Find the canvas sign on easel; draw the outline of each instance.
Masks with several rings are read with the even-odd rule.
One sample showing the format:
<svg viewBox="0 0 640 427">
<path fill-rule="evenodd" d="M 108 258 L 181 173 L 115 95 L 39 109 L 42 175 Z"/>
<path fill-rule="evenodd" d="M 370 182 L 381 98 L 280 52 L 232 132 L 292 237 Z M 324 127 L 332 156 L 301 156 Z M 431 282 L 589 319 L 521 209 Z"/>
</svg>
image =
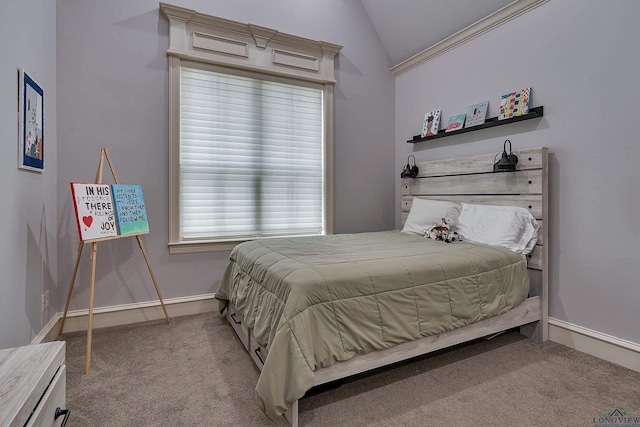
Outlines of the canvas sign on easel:
<svg viewBox="0 0 640 427">
<path fill-rule="evenodd" d="M 115 221 L 115 212 L 113 202 L 111 195 L 111 185 L 105 184 L 97 184 L 71 183 L 71 187 L 73 198 L 80 240 L 85 241 L 101 238 L 116 236 L 118 235 Z"/>
<path fill-rule="evenodd" d="M 72 182 L 71 187 L 80 239 L 85 242 L 123 235 L 132 235 L 145 234 L 149 232 L 149 227 L 141 185 L 135 185 L 82 183 Z"/>
<path fill-rule="evenodd" d="M 80 241 L 78 247 L 78 253 L 60 326 L 59 335 L 63 333 L 66 318 L 83 249 L 86 243 L 91 243 L 91 272 L 87 337 L 87 345 L 85 365 L 85 373 L 89 374 L 92 335 L 94 292 L 97 251 L 97 243 L 101 241 L 116 239 L 123 237 L 135 237 L 144 258 L 165 316 L 168 323 L 170 319 L 148 257 L 140 236 L 149 232 L 149 225 L 141 186 L 120 184 L 107 149 L 102 147 L 97 171 L 94 183 L 84 183 L 74 182 L 70 183 Z M 116 184 L 106 184 L 102 183 L 104 159 L 106 159 Z"/>
</svg>

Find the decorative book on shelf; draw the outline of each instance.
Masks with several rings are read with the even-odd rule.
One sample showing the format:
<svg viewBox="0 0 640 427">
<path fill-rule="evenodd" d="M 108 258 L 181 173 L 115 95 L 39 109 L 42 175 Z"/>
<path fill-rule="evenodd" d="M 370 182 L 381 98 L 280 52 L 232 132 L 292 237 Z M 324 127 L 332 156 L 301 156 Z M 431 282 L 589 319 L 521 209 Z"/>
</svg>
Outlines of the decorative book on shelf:
<svg viewBox="0 0 640 427">
<path fill-rule="evenodd" d="M 421 136 L 424 137 L 435 135 L 438 133 L 440 120 L 440 116 L 441 110 L 437 109 L 425 114 Z"/>
<path fill-rule="evenodd" d="M 484 124 L 485 122 L 488 106 L 489 101 L 485 101 L 469 106 L 466 119 L 465 128 L 469 128 L 475 126 Z"/>
<path fill-rule="evenodd" d="M 445 132 L 449 132 L 457 130 L 462 129 L 465 121 L 466 115 L 466 113 L 460 113 L 462 114 L 455 115 L 450 117 Z"/>
<path fill-rule="evenodd" d="M 529 109 L 531 92 L 532 88 L 524 88 L 524 89 L 506 94 L 501 96 L 501 102 L 499 108 L 498 120 L 502 120 L 527 114 L 529 113 Z"/>
<path fill-rule="evenodd" d="M 71 182 L 71 186 L 80 240 L 84 242 L 98 239 L 113 238 L 124 235 L 134 235 L 148 233 L 149 227 L 141 185 L 101 184 Z"/>
</svg>

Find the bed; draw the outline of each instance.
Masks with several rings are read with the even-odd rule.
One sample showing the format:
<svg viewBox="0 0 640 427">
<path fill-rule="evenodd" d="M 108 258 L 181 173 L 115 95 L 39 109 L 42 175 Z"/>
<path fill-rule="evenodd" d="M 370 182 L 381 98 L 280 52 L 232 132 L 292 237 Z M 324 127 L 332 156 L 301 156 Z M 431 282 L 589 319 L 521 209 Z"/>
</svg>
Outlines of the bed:
<svg viewBox="0 0 640 427">
<path fill-rule="evenodd" d="M 261 373 L 255 390 L 260 408 L 272 419 L 284 414 L 292 426 L 298 424 L 298 400 L 312 387 L 519 326 L 522 333 L 541 341 L 547 340 L 547 223 L 547 148 L 518 150 L 518 171 L 506 173 L 491 173 L 495 154 L 419 163 L 420 173 L 417 178 L 402 180 L 401 212 L 404 225 L 414 204 L 422 203 L 422 199 L 470 205 L 508 206 L 527 211 L 541 226 L 533 250 L 526 257 L 499 246 L 465 242 L 447 243 L 400 231 L 258 240 L 244 243 L 235 248 L 216 294 L 221 309 Z"/>
</svg>

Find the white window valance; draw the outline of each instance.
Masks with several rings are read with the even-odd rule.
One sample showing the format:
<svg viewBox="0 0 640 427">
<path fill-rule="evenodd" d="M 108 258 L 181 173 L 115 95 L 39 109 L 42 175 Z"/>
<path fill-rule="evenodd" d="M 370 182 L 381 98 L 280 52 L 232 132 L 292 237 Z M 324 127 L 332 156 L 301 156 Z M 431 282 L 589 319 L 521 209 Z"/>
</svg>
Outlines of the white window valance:
<svg viewBox="0 0 640 427">
<path fill-rule="evenodd" d="M 193 10 L 160 2 L 160 9 L 168 17 L 170 25 L 170 45 L 167 55 L 196 61 L 231 66 L 322 83 L 335 83 L 334 72 L 334 58 L 343 47 L 329 42 L 308 39 L 280 32 L 270 28 L 233 21 L 200 13 Z"/>
</svg>

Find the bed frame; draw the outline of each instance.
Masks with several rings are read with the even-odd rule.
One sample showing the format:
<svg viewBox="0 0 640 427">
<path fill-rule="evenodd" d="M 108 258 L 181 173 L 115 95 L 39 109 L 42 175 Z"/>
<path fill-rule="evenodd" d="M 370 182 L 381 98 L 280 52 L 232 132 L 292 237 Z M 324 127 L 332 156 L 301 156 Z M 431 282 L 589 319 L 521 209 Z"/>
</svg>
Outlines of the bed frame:
<svg viewBox="0 0 640 427">
<path fill-rule="evenodd" d="M 364 354 L 319 370 L 314 373 L 314 387 L 445 348 L 520 326 L 521 333 L 538 341 L 546 341 L 548 336 L 548 251 L 545 245 L 548 241 L 548 187 L 548 149 L 543 147 L 516 151 L 519 160 L 516 172 L 492 173 L 495 153 L 461 158 L 423 162 L 418 164 L 420 172 L 417 178 L 402 180 L 401 205 L 402 221 L 404 225 L 414 197 L 481 204 L 520 206 L 528 209 L 541 225 L 537 245 L 527 260 L 531 285 L 528 299 L 508 312 L 455 330 L 409 342 L 387 349 Z M 226 317 L 260 371 L 266 356 L 266 349 L 257 344 L 251 332 L 247 329 L 241 316 L 230 303 Z M 285 415 L 291 426 L 298 427 L 298 401 L 295 401 Z"/>
</svg>

